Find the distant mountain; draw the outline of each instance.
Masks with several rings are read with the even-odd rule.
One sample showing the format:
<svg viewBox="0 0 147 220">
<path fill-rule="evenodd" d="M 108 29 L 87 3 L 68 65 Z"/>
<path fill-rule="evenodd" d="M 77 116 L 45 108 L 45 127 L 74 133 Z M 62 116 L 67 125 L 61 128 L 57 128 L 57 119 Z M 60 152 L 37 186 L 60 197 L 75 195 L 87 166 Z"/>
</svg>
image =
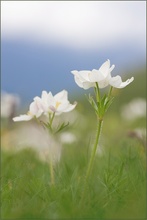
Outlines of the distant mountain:
<svg viewBox="0 0 147 220">
<path fill-rule="evenodd" d="M 52 91 L 54 94 L 64 89 L 68 90 L 70 92 L 77 92 L 81 90 L 75 83 L 72 75 L 70 72 L 75 69 L 79 70 L 88 69 L 99 68 L 101 64 L 109 58 L 112 64 L 114 63 L 116 67 L 114 71 L 114 75 L 122 73 L 132 69 L 138 68 L 143 65 L 145 65 L 145 49 L 134 46 L 128 45 L 123 46 L 123 45 L 107 49 L 101 50 L 96 49 L 94 50 L 73 50 L 69 48 L 57 45 L 52 45 L 44 46 L 32 44 L 24 41 L 9 41 L 2 39 L 1 44 L 1 89 L 8 92 L 14 93 L 18 93 L 24 101 L 33 99 L 32 98 L 37 95 L 40 95 L 42 90 Z"/>
</svg>

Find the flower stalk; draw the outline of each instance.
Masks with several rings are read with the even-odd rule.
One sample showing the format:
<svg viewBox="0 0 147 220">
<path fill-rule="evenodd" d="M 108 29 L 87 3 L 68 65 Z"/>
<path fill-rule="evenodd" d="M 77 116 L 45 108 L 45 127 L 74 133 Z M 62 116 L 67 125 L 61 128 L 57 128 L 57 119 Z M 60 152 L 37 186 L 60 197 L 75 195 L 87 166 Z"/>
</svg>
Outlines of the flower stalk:
<svg viewBox="0 0 147 220">
<path fill-rule="evenodd" d="M 98 144 L 102 128 L 103 123 L 103 119 L 99 119 L 101 120 L 98 119 L 98 125 L 97 130 L 95 144 L 94 144 L 90 159 L 89 164 L 87 169 L 86 178 L 85 177 L 87 183 L 88 178 L 89 179 L 93 166 L 96 153 L 98 146 Z"/>
<path fill-rule="evenodd" d="M 95 101 L 90 95 L 89 97 L 89 101 L 92 106 L 94 109 L 97 116 L 97 129 L 95 142 L 92 150 L 88 166 L 85 178 L 85 180 L 83 192 L 81 200 L 81 204 L 83 204 L 83 202 L 85 195 L 88 181 L 90 177 L 94 163 L 96 153 L 98 146 L 99 141 L 101 132 L 102 130 L 103 121 L 104 113 L 106 112 L 107 108 L 105 105 L 105 101 L 104 98 L 106 99 L 105 95 L 101 100 L 100 90 L 99 89 L 98 83 L 95 83 L 95 88 L 94 88 L 96 99 L 96 103 Z M 112 89 L 111 90 L 112 92 Z M 111 93 L 110 94 L 111 96 Z"/>
<path fill-rule="evenodd" d="M 96 136 L 95 144 L 94 144 L 91 155 L 88 166 L 85 178 L 84 186 L 82 196 L 81 198 L 80 205 L 82 205 L 84 200 L 87 186 L 88 181 L 90 177 L 94 163 L 94 161 L 96 153 L 98 146 L 98 144 L 101 132 L 102 131 L 103 119 L 100 120 L 98 119 L 97 129 Z"/>
<path fill-rule="evenodd" d="M 110 66 L 110 60 L 107 60 L 98 70 L 94 69 L 91 71 L 85 70 L 79 71 L 75 70 L 71 72 L 74 76 L 76 82 L 78 86 L 84 89 L 88 89 L 92 87 L 94 87 L 95 97 L 95 99 L 89 94 L 88 100 L 94 109 L 96 114 L 97 120 L 97 129 L 95 143 L 92 150 L 85 178 L 83 193 L 81 199 L 80 204 L 83 204 L 84 199 L 86 191 L 88 181 L 90 177 L 94 163 L 96 153 L 98 146 L 99 141 L 103 123 L 104 116 L 106 112 L 112 103 L 113 101 L 113 97 L 111 97 L 113 87 L 118 88 L 124 88 L 134 80 L 134 77 L 131 78 L 124 82 L 122 82 L 122 80 L 120 76 L 112 77 L 111 74 L 112 70 L 114 69 L 115 65 Z M 100 88 L 104 88 L 108 86 L 110 86 L 108 93 L 102 96 L 101 96 L 100 92 Z"/>
<path fill-rule="evenodd" d="M 88 180 L 89 176 L 90 176 L 94 161 L 95 156 L 97 149 L 100 136 L 100 135 L 102 128 L 103 120 L 103 116 L 98 114 L 98 111 L 97 113 L 97 119 L 98 117 L 97 126 L 97 130 L 95 143 L 92 151 L 89 163 L 87 170 L 86 177 L 86 181 Z M 95 91 L 97 103 L 97 106 L 99 102 L 100 104 L 100 108 L 101 106 L 101 99 L 99 87 L 97 82 L 96 84 Z"/>
</svg>

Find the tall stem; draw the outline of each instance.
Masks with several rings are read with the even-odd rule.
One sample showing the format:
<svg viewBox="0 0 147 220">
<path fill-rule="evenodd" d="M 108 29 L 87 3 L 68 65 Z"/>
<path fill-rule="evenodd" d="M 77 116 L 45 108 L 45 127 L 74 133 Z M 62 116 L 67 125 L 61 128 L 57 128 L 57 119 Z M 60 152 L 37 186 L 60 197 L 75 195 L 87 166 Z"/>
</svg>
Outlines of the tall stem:
<svg viewBox="0 0 147 220">
<path fill-rule="evenodd" d="M 54 179 L 54 170 L 53 161 L 51 157 L 50 160 L 50 165 L 49 163 L 50 169 L 50 174 L 51 180 L 51 184 L 53 187 L 55 182 Z M 53 133 L 52 125 L 54 117 L 55 117 L 55 112 L 51 115 L 49 112 L 49 124 L 52 137 L 54 138 Z"/>
<path fill-rule="evenodd" d="M 93 165 L 96 152 L 98 145 L 100 135 L 102 128 L 103 120 L 98 120 L 98 125 L 96 137 L 95 143 L 92 151 L 88 167 L 86 175 L 86 181 L 87 181 L 91 173 L 91 172 Z"/>
<path fill-rule="evenodd" d="M 87 184 L 87 182 L 89 178 L 90 177 L 94 162 L 96 152 L 98 145 L 99 140 L 102 128 L 103 121 L 102 119 L 100 120 L 99 118 L 98 123 L 96 138 L 95 143 L 92 151 L 89 163 L 87 170 L 86 176 L 85 179 L 84 187 L 82 196 L 81 200 L 81 204 L 83 204 L 83 201 L 85 196 Z"/>
</svg>

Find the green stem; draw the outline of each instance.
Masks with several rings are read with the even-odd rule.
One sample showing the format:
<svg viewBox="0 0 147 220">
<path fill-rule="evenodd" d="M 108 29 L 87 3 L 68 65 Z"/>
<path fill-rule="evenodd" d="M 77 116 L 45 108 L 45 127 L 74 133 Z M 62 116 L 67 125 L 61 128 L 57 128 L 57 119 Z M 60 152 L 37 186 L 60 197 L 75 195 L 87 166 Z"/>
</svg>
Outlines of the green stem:
<svg viewBox="0 0 147 220">
<path fill-rule="evenodd" d="M 50 165 L 49 163 L 50 169 L 50 174 L 51 180 L 51 184 L 53 187 L 55 183 L 54 178 L 54 170 L 52 158 L 50 158 Z M 49 112 L 49 124 L 51 133 L 53 136 L 53 131 L 52 126 L 53 120 L 55 116 L 55 112 L 51 115 Z"/>
<path fill-rule="evenodd" d="M 100 98 L 101 100 L 100 96 L 100 92 L 99 87 L 97 81 L 96 83 L 96 94 L 97 102 L 100 102 Z"/>
<path fill-rule="evenodd" d="M 98 123 L 97 133 L 95 142 L 92 152 L 89 163 L 86 175 L 86 181 L 87 181 L 91 173 L 91 172 L 93 165 L 96 152 L 98 145 L 98 143 L 102 127 L 103 121 L 104 120 L 99 120 Z"/>
<path fill-rule="evenodd" d="M 85 179 L 84 187 L 82 196 L 81 200 L 81 204 L 83 204 L 83 201 L 85 196 L 87 184 L 87 182 L 89 178 L 90 177 L 94 162 L 96 152 L 98 145 L 99 140 L 101 131 L 102 129 L 103 120 L 102 119 L 100 120 L 99 118 L 98 123 L 98 125 L 96 137 L 95 143 L 92 151 L 89 163 L 87 170 L 86 176 Z"/>
</svg>

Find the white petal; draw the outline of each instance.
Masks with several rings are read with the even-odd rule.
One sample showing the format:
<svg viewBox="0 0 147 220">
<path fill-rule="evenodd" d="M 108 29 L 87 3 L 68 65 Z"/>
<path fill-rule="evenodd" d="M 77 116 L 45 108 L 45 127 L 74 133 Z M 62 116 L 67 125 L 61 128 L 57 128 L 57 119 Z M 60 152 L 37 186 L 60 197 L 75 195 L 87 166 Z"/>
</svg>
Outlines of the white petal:
<svg viewBox="0 0 147 220">
<path fill-rule="evenodd" d="M 120 76 L 115 76 L 117 77 L 113 77 L 109 80 L 109 84 L 114 87 L 117 88 L 123 88 L 127 86 L 129 84 L 134 80 L 134 77 L 132 77 L 132 78 L 127 80 L 124 82 L 122 82 L 122 80 Z"/>
<path fill-rule="evenodd" d="M 75 75 L 74 78 L 76 83 L 79 87 L 83 88 L 83 83 L 79 78 L 79 77 Z"/>
<path fill-rule="evenodd" d="M 70 101 L 66 101 L 66 102 L 60 104 L 56 109 L 57 112 L 63 112 L 68 108 L 69 102 Z"/>
<path fill-rule="evenodd" d="M 134 79 L 134 77 L 131 77 L 133 78 L 126 80 L 124 83 L 123 81 L 119 87 L 116 88 L 123 88 L 130 84 Z"/>
<path fill-rule="evenodd" d="M 121 86 L 122 81 L 121 77 L 118 75 L 114 77 L 111 77 L 109 80 L 109 84 L 114 87 L 117 88 L 119 88 L 120 84 Z"/>
<path fill-rule="evenodd" d="M 112 65 L 110 68 L 110 60 L 109 59 L 100 67 L 99 71 L 104 75 L 102 76 L 107 77 L 115 67 L 115 65 Z"/>
<path fill-rule="evenodd" d="M 67 109 L 65 110 L 64 111 L 64 112 L 68 112 L 71 111 L 76 107 L 77 103 L 75 101 L 75 104 L 71 105 L 73 104 L 69 104 Z"/>
<path fill-rule="evenodd" d="M 37 117 L 37 118 L 40 117 L 43 111 L 43 109 L 37 105 L 41 104 L 40 105 L 42 104 L 40 102 L 39 104 L 38 98 L 37 100 L 37 96 L 34 101 L 34 102 L 31 103 L 30 106 L 29 110 L 30 114 Z"/>
<path fill-rule="evenodd" d="M 38 110 L 38 108 L 36 104 L 36 100 L 30 104 L 29 111 L 32 115 L 36 115 L 36 114 Z"/>
<path fill-rule="evenodd" d="M 54 105 L 55 104 L 54 97 L 51 92 L 49 92 L 47 98 L 46 103 L 47 107 L 51 105 Z"/>
<path fill-rule="evenodd" d="M 110 60 L 108 59 L 107 61 L 103 63 L 99 69 L 99 71 L 103 73 L 107 72 L 110 67 Z"/>
<path fill-rule="evenodd" d="M 91 87 L 95 87 L 95 83 L 91 82 L 83 82 L 83 87 L 85 90 L 91 88 Z"/>
<path fill-rule="evenodd" d="M 17 117 L 14 117 L 13 120 L 14 122 L 21 121 L 28 121 L 32 119 L 34 117 L 30 115 L 21 115 Z"/>
<path fill-rule="evenodd" d="M 69 103 L 69 101 L 65 103 L 62 103 L 56 110 L 56 115 L 58 115 L 62 113 L 71 111 L 76 107 L 77 103 L 75 102 L 73 105 Z"/>
<path fill-rule="evenodd" d="M 83 82 L 84 81 L 89 81 L 89 75 L 91 71 L 87 70 L 77 71 L 75 70 L 70 72 L 74 74 L 75 77 L 76 75 L 79 79 L 80 80 Z"/>
<path fill-rule="evenodd" d="M 46 102 L 42 102 L 44 101 L 39 97 L 35 97 L 34 100 L 36 103 L 36 107 L 37 105 L 38 111 L 36 111 L 41 113 L 45 111 L 46 111 L 47 107 L 48 109 Z M 37 113 L 37 114 L 38 114 L 39 113 Z"/>
<path fill-rule="evenodd" d="M 109 81 L 106 79 L 103 80 L 99 82 L 98 81 L 99 88 L 104 88 L 108 86 L 109 85 Z"/>
<path fill-rule="evenodd" d="M 78 74 L 79 78 L 83 81 L 88 81 L 89 83 L 90 79 L 89 81 L 89 76 L 91 72 L 92 71 L 86 70 L 81 70 L 83 71 L 79 71 Z"/>
<path fill-rule="evenodd" d="M 101 81 L 105 79 L 104 75 L 98 70 L 93 69 L 89 75 L 89 78 L 90 82 L 97 82 Z"/>
<path fill-rule="evenodd" d="M 46 91 L 42 91 L 41 99 L 45 102 L 46 102 L 48 95 L 48 93 Z"/>
<path fill-rule="evenodd" d="M 109 80 L 111 77 L 110 72 L 105 79 L 99 82 L 98 81 L 99 88 L 104 88 L 108 86 L 109 84 Z"/>
<path fill-rule="evenodd" d="M 113 72 L 112 71 L 115 67 L 115 65 L 113 65 L 109 68 L 109 72 Z"/>
<path fill-rule="evenodd" d="M 76 70 L 74 70 L 70 72 L 74 75 L 77 75 L 78 73 L 78 71 Z"/>
<path fill-rule="evenodd" d="M 63 100 L 67 100 L 68 98 L 68 94 L 66 90 L 64 90 L 58 93 L 54 96 L 54 99 L 58 101 Z"/>
</svg>

